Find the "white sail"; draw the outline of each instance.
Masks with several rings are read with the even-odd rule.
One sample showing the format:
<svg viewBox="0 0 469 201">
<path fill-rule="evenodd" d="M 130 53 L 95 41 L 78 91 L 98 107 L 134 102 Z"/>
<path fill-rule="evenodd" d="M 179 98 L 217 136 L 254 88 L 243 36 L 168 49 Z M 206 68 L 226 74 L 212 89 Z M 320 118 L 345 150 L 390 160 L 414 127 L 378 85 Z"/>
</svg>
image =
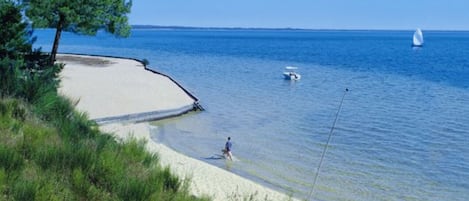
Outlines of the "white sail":
<svg viewBox="0 0 469 201">
<path fill-rule="evenodd" d="M 421 30 L 422 29 L 417 29 L 414 34 L 413 37 L 413 45 L 416 46 L 422 46 L 424 42 L 423 38 L 423 34 Z"/>
</svg>

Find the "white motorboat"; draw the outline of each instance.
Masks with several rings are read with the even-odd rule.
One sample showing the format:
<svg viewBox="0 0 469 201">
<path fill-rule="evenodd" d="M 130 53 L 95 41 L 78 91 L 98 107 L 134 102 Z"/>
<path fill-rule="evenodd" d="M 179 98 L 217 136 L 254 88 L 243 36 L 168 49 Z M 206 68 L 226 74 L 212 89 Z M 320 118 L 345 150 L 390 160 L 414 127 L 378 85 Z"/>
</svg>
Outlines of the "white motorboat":
<svg viewBox="0 0 469 201">
<path fill-rule="evenodd" d="M 413 36 L 413 40 L 412 47 L 422 47 L 424 42 L 423 38 L 423 34 L 421 30 L 422 29 L 417 29 L 414 34 Z"/>
<path fill-rule="evenodd" d="M 301 75 L 298 73 L 294 71 L 298 69 L 297 67 L 288 66 L 286 67 L 285 68 L 285 72 L 283 74 L 285 79 L 290 80 L 297 80 L 301 79 Z"/>
</svg>

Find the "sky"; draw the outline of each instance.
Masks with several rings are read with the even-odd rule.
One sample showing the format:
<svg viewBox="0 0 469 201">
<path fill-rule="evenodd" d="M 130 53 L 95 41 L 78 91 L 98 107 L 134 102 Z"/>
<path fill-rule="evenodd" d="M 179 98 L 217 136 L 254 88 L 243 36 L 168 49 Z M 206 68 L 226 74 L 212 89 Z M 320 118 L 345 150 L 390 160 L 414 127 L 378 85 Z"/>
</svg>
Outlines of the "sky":
<svg viewBox="0 0 469 201">
<path fill-rule="evenodd" d="M 426 30 L 469 30 L 469 0 L 133 0 L 132 10 L 129 16 L 129 22 L 133 25 L 187 26 L 194 27 L 231 27 L 254 28 L 295 28 L 318 29 L 383 29 L 410 30 L 418 28 Z"/>
</svg>

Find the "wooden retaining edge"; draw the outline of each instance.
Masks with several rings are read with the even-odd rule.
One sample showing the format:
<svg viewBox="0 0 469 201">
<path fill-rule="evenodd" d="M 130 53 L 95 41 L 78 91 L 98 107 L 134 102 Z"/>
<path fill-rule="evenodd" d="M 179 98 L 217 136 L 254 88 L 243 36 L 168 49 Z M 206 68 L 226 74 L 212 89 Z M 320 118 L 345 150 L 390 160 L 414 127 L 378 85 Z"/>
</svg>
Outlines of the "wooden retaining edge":
<svg viewBox="0 0 469 201">
<path fill-rule="evenodd" d="M 98 118 L 92 120 L 96 121 L 100 125 L 112 123 L 123 122 L 137 122 L 152 121 L 179 116 L 187 113 L 191 111 L 203 111 L 205 110 L 199 102 L 199 99 L 171 77 L 163 73 L 157 71 L 153 69 L 148 68 L 143 61 L 135 58 L 121 57 L 117 56 L 95 55 L 91 54 L 69 53 L 58 53 L 64 55 L 72 55 L 89 56 L 102 57 L 122 59 L 127 59 L 136 61 L 140 63 L 144 66 L 144 69 L 151 72 L 168 78 L 187 94 L 187 95 L 191 97 L 194 101 L 193 105 L 190 105 L 175 109 L 155 111 L 146 112 L 130 114 L 108 117 Z"/>
<path fill-rule="evenodd" d="M 199 99 L 187 90 L 175 80 L 171 77 L 167 75 L 157 71 L 153 69 L 148 68 L 144 65 L 145 70 L 147 70 L 156 74 L 158 74 L 167 77 L 169 79 L 179 87 L 188 95 L 195 101 L 194 104 L 194 108 L 197 110 L 203 111 L 205 110 L 199 102 Z M 143 65 L 143 62 L 142 63 Z"/>
<path fill-rule="evenodd" d="M 194 110 L 194 108 L 192 105 L 188 105 L 183 107 L 175 109 L 155 111 L 146 112 L 130 114 L 116 116 L 99 118 L 93 119 L 97 124 L 101 125 L 115 123 L 135 123 L 142 122 L 159 120 L 178 116 L 182 115 Z"/>
</svg>

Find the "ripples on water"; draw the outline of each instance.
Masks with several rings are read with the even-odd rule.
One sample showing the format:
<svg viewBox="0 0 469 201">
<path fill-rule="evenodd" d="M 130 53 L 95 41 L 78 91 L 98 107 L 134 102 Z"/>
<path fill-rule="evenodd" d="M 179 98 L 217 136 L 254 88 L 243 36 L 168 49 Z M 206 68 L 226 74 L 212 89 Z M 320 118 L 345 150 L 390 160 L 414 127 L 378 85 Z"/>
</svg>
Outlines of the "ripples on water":
<svg viewBox="0 0 469 201">
<path fill-rule="evenodd" d="M 286 192 L 292 192 L 295 197 L 306 198 L 310 191 L 321 153 L 327 139 L 336 111 L 345 88 L 351 89 L 346 96 L 315 190 L 314 198 L 321 200 L 465 200 L 469 195 L 469 144 L 468 140 L 469 122 L 469 63 L 466 57 L 469 53 L 469 35 L 464 32 L 426 32 L 426 47 L 415 51 L 410 48 L 411 31 L 347 31 L 251 31 L 136 30 L 130 39 L 120 40 L 103 34 L 93 38 L 65 34 L 59 51 L 147 58 L 155 69 L 170 74 L 199 97 L 207 111 L 155 123 L 158 127 L 153 137 L 183 153 Z M 227 135 L 233 138 L 235 156 L 240 160 L 229 166 L 222 160 L 213 160 L 212 156 L 219 154 Z M 286 65 L 298 65 L 303 78 L 298 82 L 284 81 L 281 74 Z M 51 43 L 51 31 L 41 30 L 38 45 Z"/>
</svg>

